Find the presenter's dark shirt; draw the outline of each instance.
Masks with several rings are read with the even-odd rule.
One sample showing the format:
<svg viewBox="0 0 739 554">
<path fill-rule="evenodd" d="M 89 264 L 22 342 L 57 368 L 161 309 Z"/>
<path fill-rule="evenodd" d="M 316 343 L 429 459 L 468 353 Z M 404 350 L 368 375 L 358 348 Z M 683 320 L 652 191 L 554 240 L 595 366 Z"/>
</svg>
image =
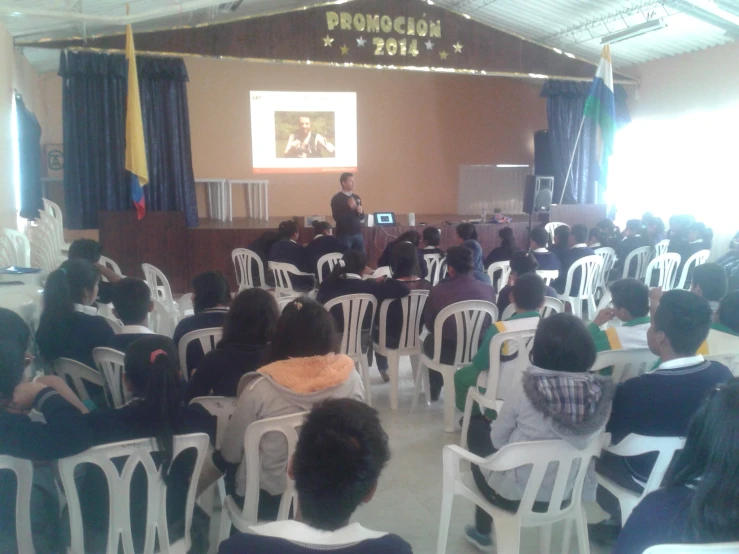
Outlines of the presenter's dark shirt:
<svg viewBox="0 0 739 554">
<path fill-rule="evenodd" d="M 361 230 L 361 224 L 364 218 L 364 214 L 359 214 L 349 206 L 349 199 L 353 198 L 358 205 L 361 205 L 361 198 L 353 192 L 351 196 L 338 191 L 331 199 L 331 204 L 332 216 L 336 223 L 336 236 L 360 234 Z"/>
</svg>

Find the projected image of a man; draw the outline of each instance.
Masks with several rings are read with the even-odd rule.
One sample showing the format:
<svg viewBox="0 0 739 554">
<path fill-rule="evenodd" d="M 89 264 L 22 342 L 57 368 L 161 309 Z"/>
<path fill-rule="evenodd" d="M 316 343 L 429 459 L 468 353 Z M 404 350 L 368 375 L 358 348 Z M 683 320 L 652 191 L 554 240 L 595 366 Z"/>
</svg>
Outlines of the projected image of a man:
<svg viewBox="0 0 739 554">
<path fill-rule="evenodd" d="M 299 116 L 298 129 L 289 136 L 284 153 L 285 157 L 306 158 L 321 158 L 323 149 L 331 155 L 335 153 L 335 147 L 321 135 L 311 131 L 311 120 L 309 116 Z"/>
</svg>

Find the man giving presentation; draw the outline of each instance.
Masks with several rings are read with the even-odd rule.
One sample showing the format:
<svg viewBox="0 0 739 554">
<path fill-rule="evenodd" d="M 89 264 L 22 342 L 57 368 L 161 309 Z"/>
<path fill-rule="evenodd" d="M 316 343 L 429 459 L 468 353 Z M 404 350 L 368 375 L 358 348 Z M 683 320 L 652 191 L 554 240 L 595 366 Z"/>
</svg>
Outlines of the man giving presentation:
<svg viewBox="0 0 739 554">
<path fill-rule="evenodd" d="M 360 196 L 354 193 L 355 181 L 353 173 L 342 173 L 340 177 L 341 191 L 334 195 L 331 200 L 332 215 L 336 223 L 336 238 L 348 248 L 365 252 L 364 240 L 361 230 L 364 214 Z"/>
</svg>

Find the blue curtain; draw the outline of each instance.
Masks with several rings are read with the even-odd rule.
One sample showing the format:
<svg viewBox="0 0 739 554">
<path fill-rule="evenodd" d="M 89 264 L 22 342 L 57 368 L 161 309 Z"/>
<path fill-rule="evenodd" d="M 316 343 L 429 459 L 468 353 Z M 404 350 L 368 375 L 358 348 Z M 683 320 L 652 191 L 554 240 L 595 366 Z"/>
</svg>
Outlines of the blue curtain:
<svg viewBox="0 0 739 554">
<path fill-rule="evenodd" d="M 34 221 L 38 216 L 38 210 L 43 209 L 41 173 L 41 126 L 33 113 L 27 109 L 20 95 L 16 93 L 20 172 L 20 216 Z"/>
<path fill-rule="evenodd" d="M 98 211 L 122 211 L 134 209 L 124 167 L 125 149 L 125 109 L 127 86 L 127 64 L 124 55 L 86 52 L 62 52 L 59 73 L 63 80 L 63 124 L 65 155 L 64 181 L 66 213 L 69 229 L 98 228 Z M 149 175 L 149 183 L 144 189 L 147 211 L 183 211 L 189 228 L 197 226 L 198 221 L 191 153 L 189 118 L 186 85 L 189 78 L 182 58 L 169 58 L 137 56 L 137 62 Z"/>
<path fill-rule="evenodd" d="M 591 86 L 591 82 L 581 82 L 550 80 L 542 88 L 541 96 L 546 97 L 547 101 L 548 131 L 555 179 L 554 202 L 559 202 L 582 119 L 585 102 Z M 583 125 L 580 141 L 573 163 L 571 173 L 562 203 L 592 204 L 604 202 L 605 180 L 601 178 L 599 163 L 596 153 L 596 128 L 592 121 L 586 120 Z M 626 104 L 626 95 L 622 86 L 616 85 L 615 89 L 616 115 L 616 128 L 619 129 L 630 121 Z"/>
</svg>

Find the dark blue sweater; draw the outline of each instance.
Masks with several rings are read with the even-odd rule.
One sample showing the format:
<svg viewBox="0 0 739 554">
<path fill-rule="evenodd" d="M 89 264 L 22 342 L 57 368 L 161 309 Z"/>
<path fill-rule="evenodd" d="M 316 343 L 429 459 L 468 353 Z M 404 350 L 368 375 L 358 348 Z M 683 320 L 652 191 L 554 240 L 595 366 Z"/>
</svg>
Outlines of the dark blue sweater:
<svg viewBox="0 0 739 554">
<path fill-rule="evenodd" d="M 329 552 L 336 554 L 412 554 L 412 547 L 398 535 L 390 534 L 374 539 L 367 539 L 350 545 L 333 547 L 323 545 L 315 546 L 292 542 L 287 539 L 249 534 L 240 534 L 231 537 L 220 544 L 218 554 L 315 554 Z"/>
<path fill-rule="evenodd" d="M 111 340 L 115 333 L 103 317 L 74 311 L 62 322 L 50 322 L 43 317 L 36 334 L 36 339 L 40 352 L 48 362 L 52 362 L 61 357 L 73 359 L 94 369 L 95 365 L 92 356 L 92 350 L 97 347 L 109 346 Z"/>
</svg>

